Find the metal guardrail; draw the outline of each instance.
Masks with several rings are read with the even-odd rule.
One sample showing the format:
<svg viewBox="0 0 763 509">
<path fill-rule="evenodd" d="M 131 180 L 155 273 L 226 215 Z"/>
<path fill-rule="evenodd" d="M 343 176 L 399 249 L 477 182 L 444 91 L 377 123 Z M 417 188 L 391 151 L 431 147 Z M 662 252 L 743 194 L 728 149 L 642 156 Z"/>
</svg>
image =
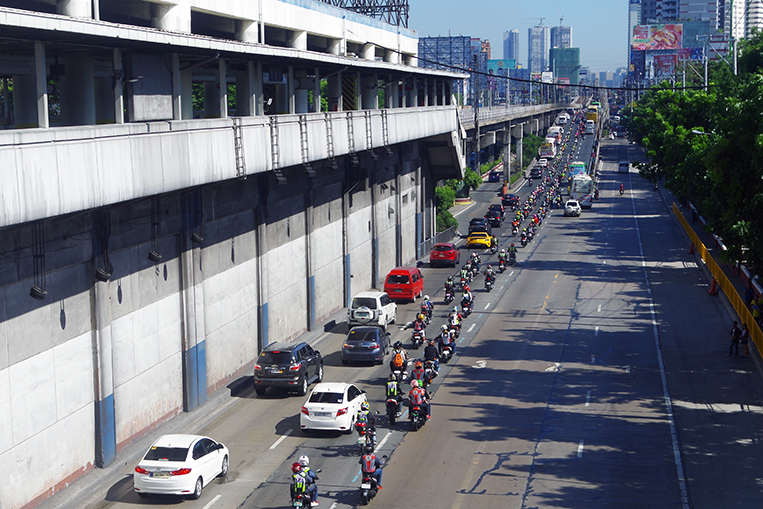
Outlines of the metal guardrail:
<svg viewBox="0 0 763 509">
<path fill-rule="evenodd" d="M 515 105 L 499 107 L 480 108 L 479 113 L 479 120 L 481 124 L 488 124 L 507 120 L 508 119 L 517 118 L 545 113 L 552 111 L 571 107 L 575 107 L 575 103 L 548 103 L 550 104 L 526 105 Z M 469 106 L 459 108 L 459 117 L 464 128 L 470 128 L 474 126 L 474 110 Z"/>
<path fill-rule="evenodd" d="M 441 232 L 419 244 L 419 258 L 423 257 L 430 252 L 433 246 L 439 243 L 449 242 L 455 237 L 456 233 L 456 227 L 452 227 L 442 232 Z"/>
<path fill-rule="evenodd" d="M 723 291 L 736 311 L 743 324 L 747 325 L 750 336 L 756 347 L 759 352 L 763 351 L 763 333 L 739 294 L 720 267 L 715 261 L 679 209 L 677 205 L 673 202 L 673 211 L 689 237 L 697 251 L 715 279 L 717 283 Z"/>
</svg>

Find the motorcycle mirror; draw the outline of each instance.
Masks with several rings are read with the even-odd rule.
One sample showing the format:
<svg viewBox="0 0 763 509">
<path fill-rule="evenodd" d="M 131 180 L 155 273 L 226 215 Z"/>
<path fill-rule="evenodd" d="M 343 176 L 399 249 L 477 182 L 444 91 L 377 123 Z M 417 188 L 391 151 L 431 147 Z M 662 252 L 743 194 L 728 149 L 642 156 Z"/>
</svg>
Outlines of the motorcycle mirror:
<svg viewBox="0 0 763 509">
<path fill-rule="evenodd" d="M 316 473 L 321 473 L 322 471 L 322 469 L 320 468 L 314 471 L 318 472 Z"/>
<path fill-rule="evenodd" d="M 389 457 L 387 455 L 383 455 L 382 458 L 382 459 L 386 459 Z"/>
</svg>

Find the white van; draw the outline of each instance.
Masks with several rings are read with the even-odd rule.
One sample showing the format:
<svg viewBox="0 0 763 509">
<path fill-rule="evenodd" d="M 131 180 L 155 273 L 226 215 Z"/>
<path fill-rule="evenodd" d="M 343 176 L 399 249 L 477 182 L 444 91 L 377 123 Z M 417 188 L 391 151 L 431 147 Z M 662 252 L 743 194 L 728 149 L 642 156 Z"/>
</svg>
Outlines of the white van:
<svg viewBox="0 0 763 509">
<path fill-rule="evenodd" d="M 592 120 L 586 120 L 585 134 L 594 134 L 595 132 L 595 122 Z"/>
<path fill-rule="evenodd" d="M 627 161 L 620 161 L 618 164 L 618 173 L 629 173 L 630 169 L 630 163 Z"/>
</svg>

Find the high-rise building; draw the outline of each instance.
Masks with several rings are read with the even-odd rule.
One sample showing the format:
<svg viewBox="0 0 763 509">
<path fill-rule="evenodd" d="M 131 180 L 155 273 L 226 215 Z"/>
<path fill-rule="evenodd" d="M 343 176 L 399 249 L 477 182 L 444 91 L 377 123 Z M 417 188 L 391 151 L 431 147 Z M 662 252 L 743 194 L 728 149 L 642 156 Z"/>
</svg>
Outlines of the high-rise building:
<svg viewBox="0 0 763 509">
<path fill-rule="evenodd" d="M 559 26 L 550 28 L 550 48 L 572 48 L 572 28 L 568 26 Z"/>
<path fill-rule="evenodd" d="M 531 72 L 542 72 L 547 70 L 550 45 L 550 27 L 541 25 L 529 28 L 528 33 L 528 66 Z"/>
<path fill-rule="evenodd" d="M 719 28 L 718 24 L 719 20 L 719 4 L 723 5 L 723 0 L 690 0 L 681 0 L 679 4 L 679 19 L 683 21 L 710 21 L 711 25 L 714 29 Z"/>
<path fill-rule="evenodd" d="M 763 0 L 746 0 L 745 13 L 745 37 L 750 37 L 754 29 L 763 30 Z M 734 7 L 737 8 L 735 0 Z"/>
<path fill-rule="evenodd" d="M 658 0 L 641 0 L 640 4 L 641 6 L 641 18 L 639 24 L 648 24 L 651 22 L 656 22 L 656 8 Z"/>
<path fill-rule="evenodd" d="M 628 68 L 630 71 L 634 71 L 632 48 L 633 27 L 642 23 L 642 4 L 641 0 L 630 0 L 629 4 L 628 23 L 629 33 L 627 47 L 627 56 Z"/>
<path fill-rule="evenodd" d="M 490 41 L 488 40 L 482 40 L 481 43 L 481 52 L 486 53 L 487 55 L 487 60 L 491 60 L 491 50 Z"/>
<path fill-rule="evenodd" d="M 504 32 L 503 49 L 503 59 L 508 60 L 512 59 L 519 63 L 519 43 L 520 35 L 519 30 L 513 29 L 507 32 Z"/>
<path fill-rule="evenodd" d="M 679 2 L 676 0 L 657 0 L 656 5 L 656 17 L 658 22 L 665 23 L 675 21 L 678 19 L 679 13 Z"/>
<path fill-rule="evenodd" d="M 567 78 L 571 85 L 579 85 L 580 55 L 580 48 L 551 48 L 549 52 L 550 56 L 550 69 L 554 74 L 554 79 Z"/>
</svg>

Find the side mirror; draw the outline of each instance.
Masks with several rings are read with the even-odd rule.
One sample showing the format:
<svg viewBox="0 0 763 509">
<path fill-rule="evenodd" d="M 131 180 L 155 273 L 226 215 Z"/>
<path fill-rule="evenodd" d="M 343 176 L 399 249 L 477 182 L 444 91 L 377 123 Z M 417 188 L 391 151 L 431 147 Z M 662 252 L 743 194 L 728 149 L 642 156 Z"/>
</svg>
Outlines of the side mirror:
<svg viewBox="0 0 763 509">
<path fill-rule="evenodd" d="M 391 333 L 389 332 L 385 332 L 386 337 L 387 336 L 391 336 Z"/>
<path fill-rule="evenodd" d="M 316 355 L 320 355 L 320 351 L 316 350 L 314 350 L 314 354 Z"/>
<path fill-rule="evenodd" d="M 322 469 L 318 468 L 320 469 L 316 469 L 315 472 L 317 473 L 321 473 L 322 471 Z"/>
</svg>

